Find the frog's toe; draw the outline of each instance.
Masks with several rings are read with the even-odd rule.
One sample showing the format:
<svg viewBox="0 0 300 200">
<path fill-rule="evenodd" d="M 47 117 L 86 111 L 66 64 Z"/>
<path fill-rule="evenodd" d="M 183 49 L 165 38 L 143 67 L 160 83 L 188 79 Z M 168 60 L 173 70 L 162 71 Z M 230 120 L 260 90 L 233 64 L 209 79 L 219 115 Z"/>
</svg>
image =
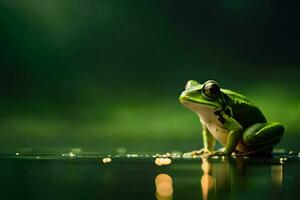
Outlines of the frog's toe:
<svg viewBox="0 0 300 200">
<path fill-rule="evenodd" d="M 207 154 L 210 152 L 206 149 L 203 148 L 199 150 L 196 150 L 184 153 L 184 156 L 192 156 L 190 157 L 205 155 L 203 154 Z"/>
<path fill-rule="evenodd" d="M 223 151 L 213 151 L 215 152 L 210 152 L 208 156 L 208 157 L 219 156 L 217 157 L 225 156 L 229 156 Z"/>
</svg>

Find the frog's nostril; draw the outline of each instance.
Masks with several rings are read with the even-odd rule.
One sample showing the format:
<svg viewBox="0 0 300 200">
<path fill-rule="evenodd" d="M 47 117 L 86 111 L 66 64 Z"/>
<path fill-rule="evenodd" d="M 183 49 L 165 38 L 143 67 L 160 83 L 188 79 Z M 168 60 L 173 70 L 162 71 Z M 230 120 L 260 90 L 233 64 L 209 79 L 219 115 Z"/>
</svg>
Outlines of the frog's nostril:
<svg viewBox="0 0 300 200">
<path fill-rule="evenodd" d="M 179 101 L 182 102 L 184 101 L 186 96 L 186 92 L 182 92 L 180 96 L 179 97 Z"/>
</svg>

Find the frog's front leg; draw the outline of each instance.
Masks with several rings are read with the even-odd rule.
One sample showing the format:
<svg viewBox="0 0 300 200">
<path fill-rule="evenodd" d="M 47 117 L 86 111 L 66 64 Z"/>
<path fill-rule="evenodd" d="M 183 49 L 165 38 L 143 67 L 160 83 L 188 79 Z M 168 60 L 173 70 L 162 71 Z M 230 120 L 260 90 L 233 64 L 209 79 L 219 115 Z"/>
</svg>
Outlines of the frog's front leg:
<svg viewBox="0 0 300 200">
<path fill-rule="evenodd" d="M 210 152 L 214 150 L 215 143 L 215 139 L 204 124 L 204 123 L 201 122 L 202 126 L 202 135 L 204 148 L 203 149 L 204 152 Z"/>
<path fill-rule="evenodd" d="M 210 154 L 214 149 L 215 143 L 215 139 L 204 124 L 204 123 L 201 122 L 202 126 L 202 132 L 203 144 L 204 148 L 186 153 L 186 155 L 197 156 L 197 155 Z"/>
<path fill-rule="evenodd" d="M 227 139 L 227 140 L 224 151 L 217 151 L 212 153 L 211 156 L 218 155 L 218 156 L 227 155 L 231 155 L 234 151 L 240 140 L 241 140 L 242 136 L 243 127 L 232 117 L 230 117 L 224 113 L 221 113 L 221 115 L 224 120 L 224 128 L 226 128 L 229 132 Z"/>
</svg>

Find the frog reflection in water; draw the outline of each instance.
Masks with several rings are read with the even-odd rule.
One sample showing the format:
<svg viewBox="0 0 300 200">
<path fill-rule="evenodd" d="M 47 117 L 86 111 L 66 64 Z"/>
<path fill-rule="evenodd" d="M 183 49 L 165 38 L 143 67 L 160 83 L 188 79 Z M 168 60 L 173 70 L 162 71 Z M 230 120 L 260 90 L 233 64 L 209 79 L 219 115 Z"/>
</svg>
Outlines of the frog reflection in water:
<svg viewBox="0 0 300 200">
<path fill-rule="evenodd" d="M 191 80 L 186 83 L 185 89 L 180 96 L 179 99 L 182 104 L 196 113 L 199 117 L 203 128 L 202 132 L 204 144 L 204 148 L 198 151 L 191 152 L 194 154 L 203 154 L 211 156 L 216 155 L 230 155 L 234 152 L 239 155 L 255 155 L 259 154 L 266 155 L 271 155 L 274 146 L 279 143 L 283 135 L 284 127 L 280 124 L 276 122 L 267 122 L 260 109 L 244 96 L 238 93 L 225 89 L 221 89 L 219 85 L 216 81 L 210 80 L 202 84 L 200 84 L 193 80 Z M 214 151 L 215 139 L 225 147 L 223 151 Z"/>
<path fill-rule="evenodd" d="M 201 159 L 201 166 L 203 173 L 200 180 L 203 200 L 214 199 L 244 199 L 246 196 L 246 199 L 252 199 L 246 191 L 249 189 L 249 183 L 256 185 L 259 181 L 257 180 L 263 180 L 268 182 L 268 184 L 263 184 L 265 189 L 261 190 L 265 194 L 271 199 L 287 199 L 286 194 L 282 193 L 283 175 L 284 177 L 283 169 L 283 165 L 279 163 L 274 162 L 274 160 L 268 160 L 270 161 L 269 165 L 265 165 L 262 169 L 263 170 L 259 176 L 259 179 L 257 179 L 258 173 L 257 175 L 256 167 L 251 164 L 255 159 L 257 162 L 257 158 L 252 159 L 236 158 L 234 159 L 230 158 L 222 160 L 222 161 L 214 159 L 213 160 L 203 158 L 205 159 Z M 266 159 L 264 158 L 259 161 L 266 161 Z"/>
</svg>

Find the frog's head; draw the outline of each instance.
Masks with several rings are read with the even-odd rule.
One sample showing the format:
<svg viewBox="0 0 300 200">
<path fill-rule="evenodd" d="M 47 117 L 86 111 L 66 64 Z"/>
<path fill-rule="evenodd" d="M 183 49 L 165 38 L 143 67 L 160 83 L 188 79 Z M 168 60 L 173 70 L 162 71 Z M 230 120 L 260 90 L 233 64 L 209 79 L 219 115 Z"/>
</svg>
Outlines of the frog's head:
<svg viewBox="0 0 300 200">
<path fill-rule="evenodd" d="M 181 94 L 179 98 L 180 102 L 186 107 L 192 110 L 193 111 L 198 113 L 205 109 L 210 108 L 216 111 L 217 110 L 221 110 L 223 106 L 222 93 L 219 85 L 216 81 L 212 80 L 207 80 L 204 84 L 200 84 L 196 81 L 193 80 L 189 80 L 186 85 L 184 90 Z"/>
</svg>

